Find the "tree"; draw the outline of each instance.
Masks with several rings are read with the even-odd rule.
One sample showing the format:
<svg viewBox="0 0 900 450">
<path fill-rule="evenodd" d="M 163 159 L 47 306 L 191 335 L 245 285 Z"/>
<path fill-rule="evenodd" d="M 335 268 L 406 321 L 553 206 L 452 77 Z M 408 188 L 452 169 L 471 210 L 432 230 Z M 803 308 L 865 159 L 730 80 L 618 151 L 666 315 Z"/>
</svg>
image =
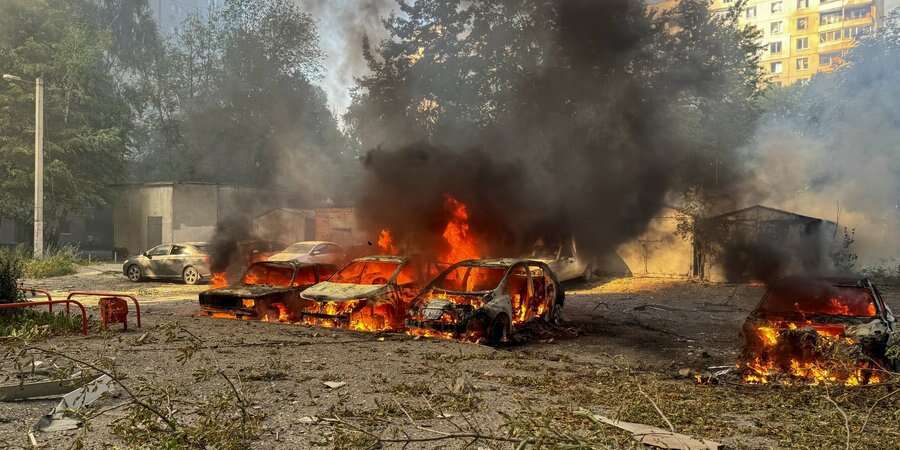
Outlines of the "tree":
<svg viewBox="0 0 900 450">
<path fill-rule="evenodd" d="M 149 139 L 135 174 L 139 179 L 168 179 L 236 183 L 257 186 L 297 189 L 305 186 L 312 195 L 329 193 L 340 180 L 327 178 L 345 159 L 345 142 L 330 111 L 323 91 L 311 83 L 321 74 L 322 54 L 318 46 L 318 31 L 312 18 L 290 1 L 230 0 L 207 18 L 190 16 L 166 45 L 165 57 L 157 67 L 154 101 L 147 115 L 155 125 L 154 136 Z"/>
<path fill-rule="evenodd" d="M 82 1 L 44 0 L 13 0 L 0 3 L 0 72 L 15 74 L 29 80 L 41 76 L 45 84 L 45 136 L 44 143 L 46 232 L 52 242 L 59 224 L 71 214 L 106 204 L 110 193 L 110 184 L 121 180 L 132 129 L 132 111 L 126 93 L 114 75 L 109 60 L 114 39 L 94 21 L 95 4 Z M 34 149 L 33 128 L 34 106 L 33 85 L 2 83 L 0 87 L 0 174 L 0 210 L 4 216 L 26 222 L 32 221 Z"/>
</svg>

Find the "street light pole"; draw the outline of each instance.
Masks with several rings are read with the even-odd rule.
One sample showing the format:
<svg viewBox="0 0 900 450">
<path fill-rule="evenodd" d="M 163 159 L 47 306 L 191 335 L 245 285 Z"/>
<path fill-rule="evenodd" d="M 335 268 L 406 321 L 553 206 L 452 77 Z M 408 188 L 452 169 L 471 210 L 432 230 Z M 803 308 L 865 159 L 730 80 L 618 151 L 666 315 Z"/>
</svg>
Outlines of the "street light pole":
<svg viewBox="0 0 900 450">
<path fill-rule="evenodd" d="M 34 216 L 33 254 L 35 259 L 40 259 L 43 255 L 43 177 L 43 140 L 44 128 L 43 95 L 44 87 L 42 77 L 35 78 L 35 163 Z M 18 76 L 7 74 L 2 74 L 3 80 L 25 82 L 25 80 Z"/>
<path fill-rule="evenodd" d="M 43 91 L 44 89 L 42 77 L 38 77 L 35 81 L 36 97 L 35 104 L 35 189 L 34 193 L 35 197 L 34 202 L 34 259 L 41 259 L 43 255 L 43 229 L 44 225 L 43 212 L 44 195 L 43 194 L 43 138 L 44 132 Z"/>
</svg>

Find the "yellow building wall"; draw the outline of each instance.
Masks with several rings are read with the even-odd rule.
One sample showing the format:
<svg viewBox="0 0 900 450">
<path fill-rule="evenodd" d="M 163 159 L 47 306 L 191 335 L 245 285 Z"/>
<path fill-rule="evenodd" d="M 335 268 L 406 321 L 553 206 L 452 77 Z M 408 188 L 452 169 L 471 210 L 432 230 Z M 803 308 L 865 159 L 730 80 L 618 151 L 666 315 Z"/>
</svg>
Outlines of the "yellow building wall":
<svg viewBox="0 0 900 450">
<path fill-rule="evenodd" d="M 756 26 L 762 33 L 761 42 L 765 47 L 760 56 L 760 64 L 773 83 L 784 85 L 807 80 L 819 72 L 829 72 L 839 65 L 848 51 L 854 46 L 856 41 L 849 31 L 856 27 L 870 27 L 870 32 L 876 31 L 883 15 L 883 0 L 749 0 L 741 14 L 741 23 Z M 734 5 L 737 0 L 713 0 L 710 10 L 723 12 Z M 840 12 L 840 20 L 827 24 L 820 23 L 821 13 Z M 663 10 L 671 8 L 678 0 L 665 0 L 651 5 L 650 9 Z M 863 17 L 849 18 L 846 11 L 866 7 L 869 13 Z M 821 35 L 828 33 L 840 33 L 840 39 L 821 42 Z M 820 55 L 834 54 L 833 64 L 820 64 Z M 781 51 L 775 54 L 769 50 L 772 42 L 781 42 Z M 781 73 L 773 73 L 773 63 L 781 63 Z M 807 48 L 798 48 L 798 40 L 806 38 Z M 797 28 L 799 19 L 806 19 L 806 29 Z M 780 29 L 773 29 L 773 23 L 781 22 Z M 748 14 L 747 10 L 754 10 L 755 14 Z"/>
</svg>

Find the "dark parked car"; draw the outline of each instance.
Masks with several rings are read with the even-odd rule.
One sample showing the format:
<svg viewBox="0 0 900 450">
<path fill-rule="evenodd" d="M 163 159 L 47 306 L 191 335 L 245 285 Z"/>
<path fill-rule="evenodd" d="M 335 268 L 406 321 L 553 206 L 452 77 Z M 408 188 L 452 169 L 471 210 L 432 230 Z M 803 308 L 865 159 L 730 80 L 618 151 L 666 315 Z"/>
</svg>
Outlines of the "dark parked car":
<svg viewBox="0 0 900 450">
<path fill-rule="evenodd" d="M 742 358 L 750 370 L 748 381 L 767 382 L 768 374 L 783 373 L 816 381 L 836 379 L 864 384 L 869 375 L 856 370 L 862 368 L 892 367 L 900 369 L 900 341 L 895 318 L 876 286 L 868 279 L 788 277 L 770 284 L 761 301 L 745 321 L 742 331 L 744 346 Z M 845 362 L 836 359 L 838 346 L 849 351 L 839 356 L 857 359 L 848 373 Z"/>
<path fill-rule="evenodd" d="M 202 311 L 210 315 L 224 315 L 230 317 L 241 317 L 270 320 L 291 321 L 289 310 L 299 308 L 300 292 L 329 277 L 336 271 L 336 267 L 332 265 L 289 262 L 257 262 L 250 265 L 238 283 L 230 286 L 208 290 L 199 294 L 199 301 Z"/>
<path fill-rule="evenodd" d="M 505 341 L 521 325 L 532 320 L 559 321 L 564 302 L 564 293 L 555 274 L 546 263 L 535 260 L 513 259 L 484 259 L 462 261 L 451 266 L 435 278 L 419 295 L 410 307 L 406 324 L 412 334 L 435 335 L 483 342 L 489 345 L 497 345 Z"/>
<path fill-rule="evenodd" d="M 164 279 L 181 280 L 188 284 L 196 284 L 211 275 L 209 264 L 208 244 L 203 242 L 188 242 L 159 245 L 148 250 L 139 255 L 132 256 L 123 263 L 123 273 L 129 279 L 136 282 L 146 279 Z"/>
</svg>

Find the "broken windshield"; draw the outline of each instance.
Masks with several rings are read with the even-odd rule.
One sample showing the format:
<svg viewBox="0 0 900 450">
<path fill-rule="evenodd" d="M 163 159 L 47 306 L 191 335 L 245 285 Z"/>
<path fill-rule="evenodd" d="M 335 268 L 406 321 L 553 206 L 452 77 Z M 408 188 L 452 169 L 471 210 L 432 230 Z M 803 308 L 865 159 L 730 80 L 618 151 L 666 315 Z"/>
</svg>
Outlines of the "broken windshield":
<svg viewBox="0 0 900 450">
<path fill-rule="evenodd" d="M 293 270 L 291 267 L 265 263 L 258 263 L 250 266 L 242 279 L 243 285 L 261 285 L 285 287 L 290 286 L 293 276 Z"/>
<path fill-rule="evenodd" d="M 328 280 L 331 282 L 340 283 L 371 285 L 387 284 L 400 264 L 398 262 L 382 261 L 367 261 L 355 261 L 346 266 Z"/>
<path fill-rule="evenodd" d="M 506 272 L 506 267 L 458 266 L 446 272 L 445 272 L 437 282 L 435 286 L 440 289 L 448 291 L 459 292 L 482 292 L 496 289 L 502 280 Z"/>
</svg>

